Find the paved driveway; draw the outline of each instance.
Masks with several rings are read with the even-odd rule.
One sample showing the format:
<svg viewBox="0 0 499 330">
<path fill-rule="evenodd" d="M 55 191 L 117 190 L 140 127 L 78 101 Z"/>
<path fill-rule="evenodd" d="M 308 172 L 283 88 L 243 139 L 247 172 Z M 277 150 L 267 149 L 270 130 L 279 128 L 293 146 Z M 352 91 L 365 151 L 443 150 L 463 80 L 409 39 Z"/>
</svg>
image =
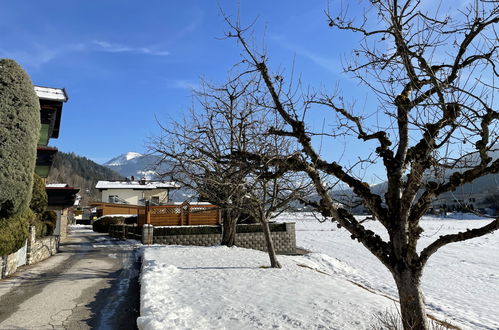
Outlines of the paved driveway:
<svg viewBox="0 0 499 330">
<path fill-rule="evenodd" d="M 36 265 L 24 267 L 12 277 L 0 281 L 0 329 L 136 329 L 136 321 L 139 311 L 139 292 L 138 277 L 140 264 L 136 246 L 110 238 L 106 235 L 95 233 L 87 229 L 77 229 L 71 235 L 69 241 L 60 245 L 60 253 Z"/>
</svg>

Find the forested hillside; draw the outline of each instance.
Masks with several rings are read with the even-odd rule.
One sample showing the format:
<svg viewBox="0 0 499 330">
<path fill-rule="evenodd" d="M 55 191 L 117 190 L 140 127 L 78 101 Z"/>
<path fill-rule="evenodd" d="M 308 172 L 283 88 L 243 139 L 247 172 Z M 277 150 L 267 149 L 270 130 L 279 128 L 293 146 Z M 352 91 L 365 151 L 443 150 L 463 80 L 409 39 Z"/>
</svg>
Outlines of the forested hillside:
<svg viewBox="0 0 499 330">
<path fill-rule="evenodd" d="M 80 194 L 82 197 L 82 204 L 85 205 L 92 201 L 96 201 L 99 197 L 98 190 L 94 189 L 98 180 L 117 180 L 122 179 L 122 176 L 116 172 L 94 162 L 85 157 L 79 156 L 73 153 L 65 153 L 60 151 L 56 154 L 48 179 L 48 183 L 66 183 L 74 187 L 80 188 Z"/>
</svg>

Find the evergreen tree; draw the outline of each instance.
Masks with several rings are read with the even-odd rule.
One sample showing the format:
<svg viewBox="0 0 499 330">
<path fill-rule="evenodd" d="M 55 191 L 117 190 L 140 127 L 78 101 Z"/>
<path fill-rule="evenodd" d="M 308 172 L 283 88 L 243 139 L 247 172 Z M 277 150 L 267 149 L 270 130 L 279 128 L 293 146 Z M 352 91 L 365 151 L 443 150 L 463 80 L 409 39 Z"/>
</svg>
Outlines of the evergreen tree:
<svg viewBox="0 0 499 330">
<path fill-rule="evenodd" d="M 32 216 L 31 212 L 28 208 L 32 192 L 33 176 L 36 160 L 36 148 L 40 130 L 40 109 L 39 102 L 30 79 L 24 71 L 15 61 L 8 59 L 0 59 L 0 66 L 0 255 L 12 253 L 23 245 L 27 235 L 28 218 Z"/>
</svg>

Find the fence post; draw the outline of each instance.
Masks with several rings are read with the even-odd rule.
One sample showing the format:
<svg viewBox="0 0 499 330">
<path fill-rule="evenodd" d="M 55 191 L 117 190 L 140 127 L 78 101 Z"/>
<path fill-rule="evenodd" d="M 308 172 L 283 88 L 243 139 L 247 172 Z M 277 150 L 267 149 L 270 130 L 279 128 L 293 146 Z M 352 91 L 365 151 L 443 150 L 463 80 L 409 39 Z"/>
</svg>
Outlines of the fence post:
<svg viewBox="0 0 499 330">
<path fill-rule="evenodd" d="M 181 226 L 183 225 L 184 217 L 184 204 L 186 203 L 182 203 L 180 206 L 180 212 L 179 225 Z"/>
<path fill-rule="evenodd" d="M 119 238 L 122 240 L 126 240 L 127 238 L 127 230 L 126 225 L 122 225 L 121 237 Z"/>
<path fill-rule="evenodd" d="M 187 216 L 186 218 L 187 222 L 188 227 L 190 224 L 190 203 L 187 202 L 186 206 Z"/>
<path fill-rule="evenodd" d="M 151 220 L 150 209 L 149 203 L 150 202 L 146 201 L 146 224 L 150 224 Z"/>
<path fill-rule="evenodd" d="M 142 242 L 143 244 L 147 244 L 149 245 L 153 243 L 153 239 L 154 229 L 153 225 L 148 224 L 144 224 L 142 227 Z"/>
</svg>

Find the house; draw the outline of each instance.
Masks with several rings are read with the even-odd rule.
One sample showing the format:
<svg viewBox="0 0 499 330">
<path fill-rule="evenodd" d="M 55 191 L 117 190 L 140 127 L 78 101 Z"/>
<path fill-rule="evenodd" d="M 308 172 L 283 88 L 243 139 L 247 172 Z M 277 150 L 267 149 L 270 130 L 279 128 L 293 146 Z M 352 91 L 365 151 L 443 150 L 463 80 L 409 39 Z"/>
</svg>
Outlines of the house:
<svg viewBox="0 0 499 330">
<path fill-rule="evenodd" d="M 96 188 L 101 192 L 101 202 L 106 203 L 142 205 L 147 201 L 153 205 L 157 205 L 166 204 L 169 200 L 169 190 L 181 188 L 178 184 L 174 182 L 157 181 L 147 180 L 127 180 L 125 181 L 100 181 L 96 184 Z"/>
<path fill-rule="evenodd" d="M 71 187 L 67 184 L 47 184 L 45 189 L 47 193 L 48 201 L 48 210 L 54 210 L 57 216 L 56 229 L 55 227 L 54 235 L 59 235 L 61 241 L 64 241 L 67 237 L 67 227 L 69 220 L 69 218 L 72 214 L 72 207 L 78 202 L 77 195 L 80 189 Z"/>
<path fill-rule="evenodd" d="M 49 171 L 52 164 L 54 155 L 57 153 L 57 149 L 53 147 L 49 147 L 48 144 L 50 138 L 58 138 L 62 114 L 63 103 L 67 102 L 68 98 L 65 89 L 38 86 L 34 86 L 34 89 L 39 99 L 40 105 L 40 113 L 41 127 L 40 136 L 37 149 L 37 157 L 35 171 L 36 174 L 45 179 L 48 177 Z"/>
</svg>

